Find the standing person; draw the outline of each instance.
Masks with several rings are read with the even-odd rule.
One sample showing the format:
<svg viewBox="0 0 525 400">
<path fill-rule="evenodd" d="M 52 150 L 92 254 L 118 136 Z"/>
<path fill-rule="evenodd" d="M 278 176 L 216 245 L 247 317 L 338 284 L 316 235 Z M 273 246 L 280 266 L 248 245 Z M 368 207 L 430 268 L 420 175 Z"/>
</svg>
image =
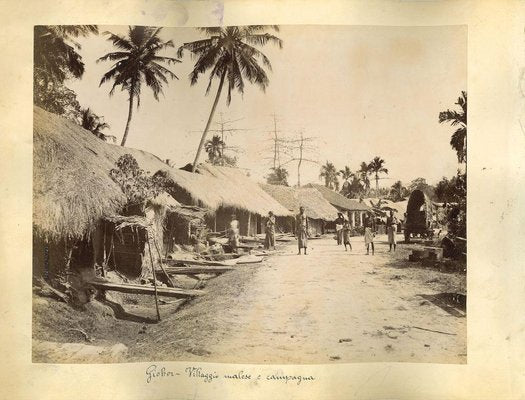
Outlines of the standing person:
<svg viewBox="0 0 525 400">
<path fill-rule="evenodd" d="M 232 214 L 231 217 L 230 227 L 228 232 L 229 236 L 229 244 L 233 253 L 237 253 L 240 242 L 239 231 L 239 222 L 235 214 Z"/>
<path fill-rule="evenodd" d="M 265 248 L 268 249 L 274 248 L 272 249 L 275 250 L 275 217 L 272 211 L 269 211 L 268 216 L 266 223 L 266 227 L 265 231 L 266 235 L 265 240 Z"/>
<path fill-rule="evenodd" d="M 374 245 L 375 227 L 375 221 L 371 213 L 367 213 L 364 217 L 363 222 L 364 228 L 365 226 L 365 231 L 364 236 L 367 253 L 365 254 L 369 255 L 369 248 L 371 244 L 372 251 L 372 255 L 374 255 L 375 251 Z"/>
<path fill-rule="evenodd" d="M 389 252 L 392 251 L 392 246 L 393 248 L 395 253 L 396 247 L 396 234 L 397 220 L 394 215 L 393 211 L 391 210 L 388 217 L 387 216 L 386 225 L 388 238 L 389 248 Z"/>
<path fill-rule="evenodd" d="M 304 207 L 300 207 L 300 211 L 296 218 L 296 234 L 298 241 L 298 255 L 302 254 L 301 253 L 301 249 L 304 248 L 304 254 L 307 255 L 307 249 L 308 227 L 308 219 L 305 213 Z"/>
<path fill-rule="evenodd" d="M 343 228 L 343 240 L 345 248 L 345 251 L 347 251 L 347 245 L 349 246 L 350 250 L 351 251 L 352 251 L 352 247 L 350 241 L 351 228 L 349 222 L 347 221 L 345 221 Z"/>
<path fill-rule="evenodd" d="M 345 221 L 345 220 L 342 213 L 338 213 L 338 218 L 333 222 L 335 222 L 336 234 L 337 244 L 341 246 L 343 239 L 343 228 Z"/>
</svg>

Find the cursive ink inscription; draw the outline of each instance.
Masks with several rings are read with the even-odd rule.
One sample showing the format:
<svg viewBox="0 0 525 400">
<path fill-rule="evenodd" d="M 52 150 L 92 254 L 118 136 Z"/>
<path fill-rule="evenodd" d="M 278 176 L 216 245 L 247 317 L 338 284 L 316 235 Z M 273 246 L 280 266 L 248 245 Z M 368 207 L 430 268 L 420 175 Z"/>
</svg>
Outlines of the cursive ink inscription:
<svg viewBox="0 0 525 400">
<path fill-rule="evenodd" d="M 251 380 L 252 378 L 251 374 L 246 373 L 242 370 L 234 374 L 225 374 L 224 377 L 226 379 L 245 380 Z"/>
<path fill-rule="evenodd" d="M 157 378 L 174 377 L 174 373 L 173 372 L 168 370 L 164 367 L 160 367 L 156 365 L 150 365 L 146 370 L 146 379 L 147 383 L 151 383 L 153 380 Z"/>
<path fill-rule="evenodd" d="M 313 376 L 309 375 L 310 376 L 294 375 L 286 375 L 281 372 L 277 372 L 277 373 L 267 375 L 266 378 L 267 381 L 279 381 L 288 384 L 288 382 L 294 382 L 298 385 L 305 381 L 314 381 L 315 379 Z"/>
<path fill-rule="evenodd" d="M 202 381 L 209 383 L 213 381 L 215 379 L 219 378 L 218 374 L 215 372 L 209 372 L 204 370 L 200 367 L 186 367 L 185 371 L 188 377 L 193 378 L 199 378 L 204 380 Z"/>
</svg>

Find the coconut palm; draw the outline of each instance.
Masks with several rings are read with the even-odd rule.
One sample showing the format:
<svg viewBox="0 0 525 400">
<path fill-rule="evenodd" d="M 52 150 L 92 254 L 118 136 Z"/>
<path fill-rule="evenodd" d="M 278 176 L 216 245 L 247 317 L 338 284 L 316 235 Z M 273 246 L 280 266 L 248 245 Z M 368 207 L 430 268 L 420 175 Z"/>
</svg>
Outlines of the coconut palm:
<svg viewBox="0 0 525 400">
<path fill-rule="evenodd" d="M 214 135 L 211 140 L 208 140 L 205 145 L 205 149 L 208 154 L 208 158 L 213 165 L 218 160 L 220 160 L 223 154 L 223 151 L 225 144 L 219 135 Z"/>
<path fill-rule="evenodd" d="M 365 163 L 366 162 L 361 162 L 360 169 L 356 172 L 358 173 L 365 190 L 365 191 L 369 191 L 370 187 L 370 178 L 369 180 L 370 171 L 369 164 Z"/>
<path fill-rule="evenodd" d="M 398 180 L 391 186 L 390 195 L 392 200 L 395 201 L 399 201 L 403 199 L 406 195 L 407 193 L 407 189 L 403 186 L 402 182 Z"/>
<path fill-rule="evenodd" d="M 326 161 L 326 164 L 321 167 L 320 173 L 319 177 L 325 180 L 325 186 L 333 190 L 338 191 L 339 189 L 339 185 L 338 176 L 341 174 L 336 169 L 333 163 Z"/>
<path fill-rule="evenodd" d="M 385 161 L 379 157 L 377 155 L 369 164 L 368 169 L 369 167 L 370 174 L 374 174 L 374 177 L 376 185 L 376 193 L 379 193 L 378 180 L 379 182 L 379 174 L 381 173 L 388 174 L 388 169 L 384 167 Z"/>
<path fill-rule="evenodd" d="M 34 31 L 34 59 L 35 79 L 41 79 L 46 83 L 62 83 L 68 78 L 81 78 L 84 72 L 84 66 L 81 55 L 77 52 L 81 47 L 74 39 L 80 36 L 86 36 L 92 33 L 97 34 L 99 28 L 95 25 L 79 25 L 75 26 L 61 25 L 55 26 L 35 26 Z"/>
<path fill-rule="evenodd" d="M 467 92 L 463 91 L 455 104 L 461 107 L 461 111 L 447 110 L 439 113 L 439 123 L 449 122 L 453 126 L 458 126 L 458 128 L 452 135 L 450 142 L 451 146 L 457 153 L 458 162 L 462 163 L 467 161 L 466 147 L 467 133 Z"/>
<path fill-rule="evenodd" d="M 346 196 L 347 191 L 348 190 L 346 190 L 349 184 L 349 178 L 350 180 L 353 176 L 354 178 L 354 174 L 347 165 L 346 167 L 345 165 L 344 169 L 339 170 L 339 172 L 343 180 L 342 188 L 341 189 L 341 193 Z"/>
<path fill-rule="evenodd" d="M 344 169 L 340 170 L 339 172 L 341 175 L 342 179 L 346 182 L 354 176 L 354 174 L 348 166 L 345 166 Z"/>
<path fill-rule="evenodd" d="M 348 188 L 348 192 L 347 197 L 356 197 L 360 195 L 363 191 L 364 188 L 362 182 L 360 178 L 354 175 L 352 179 L 349 183 Z"/>
<path fill-rule="evenodd" d="M 106 141 L 111 138 L 115 137 L 110 135 L 105 135 L 102 130 L 109 128 L 109 124 L 103 121 L 103 117 L 97 115 L 89 108 L 81 110 L 80 125 L 85 129 L 91 132 L 96 136 L 101 139 Z"/>
<path fill-rule="evenodd" d="M 109 94 L 113 94 L 116 87 L 120 86 L 121 90 L 129 92 L 129 106 L 128 117 L 121 145 L 125 145 L 127 139 L 135 98 L 137 102 L 137 109 L 140 105 L 140 95 L 143 82 L 152 90 L 154 98 L 158 101 L 163 89 L 163 83 L 168 84 L 168 78 L 178 79 L 176 75 L 161 64 L 165 63 L 169 65 L 181 61 L 175 58 L 158 55 L 161 51 L 174 46 L 171 40 L 163 42 L 159 36 L 162 28 L 138 26 L 130 26 L 126 37 L 109 32 L 105 32 L 108 38 L 119 51 L 108 53 L 96 61 L 116 61 L 109 71 L 104 74 L 100 82 L 99 86 L 110 80 L 114 81 Z"/>
<path fill-rule="evenodd" d="M 189 77 L 192 86 L 197 83 L 200 76 L 210 69 L 209 81 L 206 91 L 208 95 L 214 78 L 219 79 L 218 89 L 205 127 L 198 147 L 192 169 L 194 173 L 197 164 L 225 82 L 227 86 L 227 105 L 231 102 L 232 91 L 236 89 L 242 94 L 244 90 L 245 80 L 260 87 L 264 91 L 269 82 L 266 72 L 260 64 L 271 70 L 271 64 L 268 58 L 254 46 L 263 46 L 270 42 L 276 44 L 282 49 L 282 41 L 277 37 L 264 31 L 269 27 L 258 25 L 240 27 L 236 26 L 222 27 L 199 28 L 200 31 L 207 35 L 207 38 L 184 44 L 178 49 L 178 56 L 182 57 L 185 50 L 189 51 L 197 60 Z M 278 26 L 272 26 L 271 29 L 278 31 Z"/>
<path fill-rule="evenodd" d="M 74 26 L 58 25 L 56 26 L 35 26 L 34 31 L 34 103 L 48 111 L 75 119 L 79 117 L 80 107 L 74 92 L 63 85 L 66 80 L 72 78 L 80 79 L 85 70 L 82 58 L 78 51 L 81 47 L 74 39 L 98 33 L 97 25 L 80 25 Z"/>
</svg>

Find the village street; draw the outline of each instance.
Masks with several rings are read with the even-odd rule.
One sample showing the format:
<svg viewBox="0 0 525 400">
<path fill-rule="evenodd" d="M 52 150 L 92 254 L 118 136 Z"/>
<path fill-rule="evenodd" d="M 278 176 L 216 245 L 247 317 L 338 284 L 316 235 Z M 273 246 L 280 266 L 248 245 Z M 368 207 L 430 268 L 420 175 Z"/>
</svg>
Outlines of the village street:
<svg viewBox="0 0 525 400">
<path fill-rule="evenodd" d="M 131 360 L 193 360 L 246 363 L 314 363 L 392 361 L 454 363 L 466 363 L 466 320 L 464 310 L 446 307 L 445 303 L 433 301 L 433 295 L 454 290 L 464 284 L 465 275 L 438 272 L 407 261 L 408 245 L 399 245 L 396 254 L 389 253 L 385 237 L 379 236 L 376 245 L 376 254 L 367 256 L 362 237 L 353 237 L 353 252 L 347 252 L 330 237 L 310 241 L 309 255 L 298 256 L 294 241 L 281 247 L 280 254 L 271 256 L 264 263 L 244 266 L 209 281 L 206 289 L 207 294 L 193 301 L 157 325 L 148 326 L 148 331 L 130 350 Z"/>
</svg>

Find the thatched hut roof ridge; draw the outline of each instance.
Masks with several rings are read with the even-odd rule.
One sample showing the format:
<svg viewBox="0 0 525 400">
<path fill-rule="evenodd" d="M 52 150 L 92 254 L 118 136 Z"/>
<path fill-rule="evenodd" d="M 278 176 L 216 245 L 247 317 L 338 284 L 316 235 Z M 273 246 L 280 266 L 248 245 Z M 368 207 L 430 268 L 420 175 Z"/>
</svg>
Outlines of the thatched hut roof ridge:
<svg viewBox="0 0 525 400">
<path fill-rule="evenodd" d="M 261 187 L 269 194 L 285 207 L 294 213 L 294 214 L 299 212 L 299 207 L 304 207 L 306 213 L 310 218 L 328 221 L 336 219 L 337 217 L 338 210 L 325 200 L 323 196 L 314 188 L 295 188 L 279 185 L 261 184 Z"/>
<path fill-rule="evenodd" d="M 368 211 L 372 209 L 364 204 L 354 200 L 352 200 L 320 184 L 311 183 L 305 186 L 317 189 L 328 202 L 334 206 L 348 211 Z"/>
<path fill-rule="evenodd" d="M 205 206 L 215 210 L 221 206 L 239 208 L 263 215 L 271 210 L 277 215 L 290 215 L 289 211 L 284 208 L 246 176 L 240 176 L 238 172 L 215 170 L 216 176 L 206 173 L 196 174 L 172 168 L 155 155 L 141 150 L 109 144 L 101 140 L 72 121 L 66 119 L 34 106 L 33 189 L 33 224 L 37 232 L 47 238 L 56 239 L 60 237 L 79 238 L 92 231 L 99 220 L 107 216 L 119 214 L 126 204 L 126 198 L 119 185 L 110 178 L 109 173 L 121 155 L 130 154 L 136 159 L 140 167 L 151 174 L 161 171 L 165 171 L 174 184 L 186 191 Z M 169 207 L 177 207 L 178 203 L 168 195 L 162 195 L 153 200 L 154 204 Z"/>
<path fill-rule="evenodd" d="M 207 196 L 217 196 L 216 200 L 219 205 L 242 209 L 261 215 L 266 215 L 270 210 L 277 216 L 288 216 L 292 215 L 290 211 L 284 207 L 271 196 L 267 193 L 254 181 L 247 176 L 243 170 L 237 168 L 213 166 L 209 164 L 205 163 L 198 166 L 199 175 L 210 182 L 214 181 L 213 187 L 216 189 L 212 192 L 208 191 Z M 184 170 L 179 172 L 186 173 Z"/>
<path fill-rule="evenodd" d="M 121 189 L 108 175 L 109 170 L 114 167 L 114 160 L 106 155 L 108 145 L 73 122 L 35 107 L 33 116 L 34 120 L 33 155 L 33 226 L 42 236 L 55 239 L 61 237 L 80 237 L 91 230 L 100 218 L 116 213 L 126 205 L 126 198 Z"/>
</svg>

